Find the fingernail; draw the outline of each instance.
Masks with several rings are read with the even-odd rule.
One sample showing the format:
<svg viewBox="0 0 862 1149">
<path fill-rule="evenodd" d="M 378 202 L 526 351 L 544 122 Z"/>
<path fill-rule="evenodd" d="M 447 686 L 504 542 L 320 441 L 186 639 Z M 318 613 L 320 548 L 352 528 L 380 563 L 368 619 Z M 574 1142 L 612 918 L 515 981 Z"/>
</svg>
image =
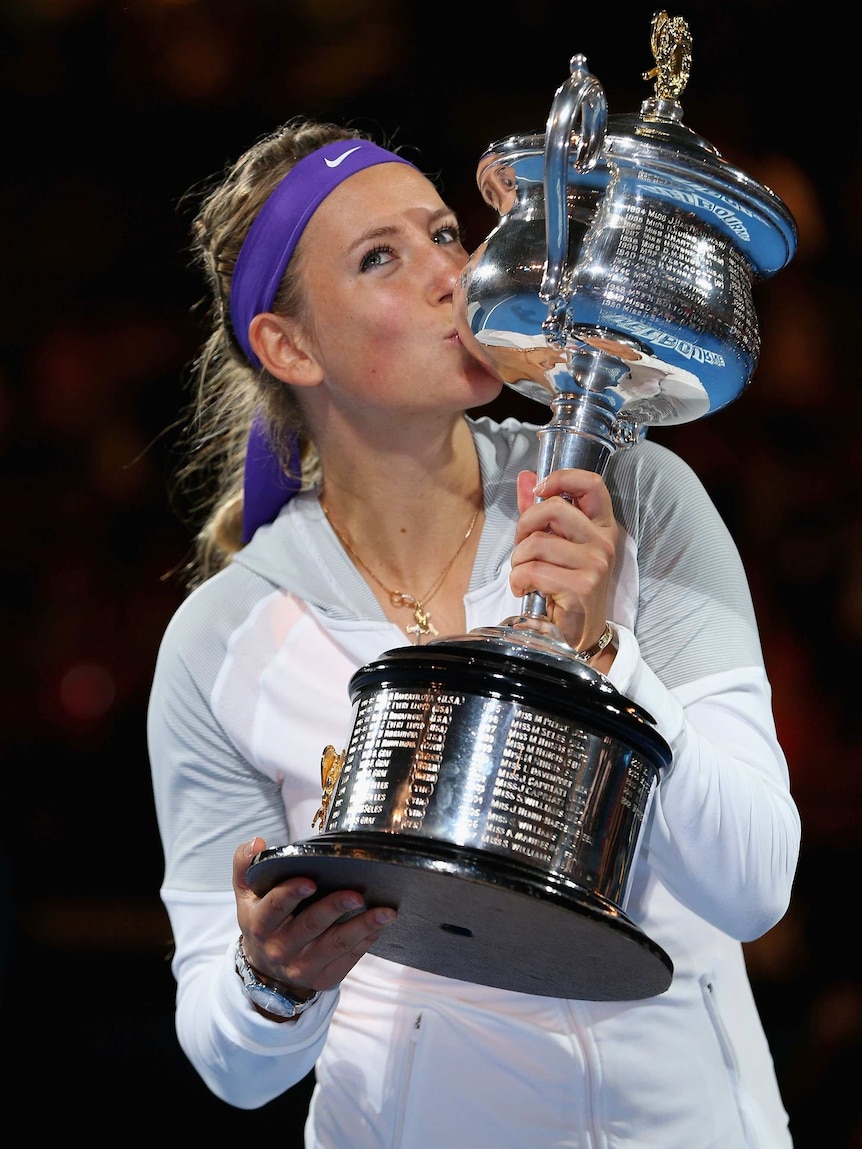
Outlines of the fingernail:
<svg viewBox="0 0 862 1149">
<path fill-rule="evenodd" d="M 375 922 L 380 925 L 387 925 L 394 921 L 397 918 L 397 914 L 395 910 L 388 908 L 382 908 L 374 912 L 374 918 Z"/>
<path fill-rule="evenodd" d="M 244 843 L 244 853 L 247 858 L 250 858 L 257 853 L 255 846 L 257 839 L 256 837 Z"/>
<path fill-rule="evenodd" d="M 297 896 L 304 898 L 309 896 L 315 892 L 315 887 L 312 883 L 303 881 L 296 888 Z"/>
<path fill-rule="evenodd" d="M 364 908 L 364 903 L 362 899 L 355 895 L 346 895 L 340 899 L 340 907 L 346 911 L 360 910 Z"/>
<path fill-rule="evenodd" d="M 545 488 L 546 483 L 546 479 L 542 479 L 534 486 L 533 491 L 534 494 L 542 494 Z"/>
</svg>

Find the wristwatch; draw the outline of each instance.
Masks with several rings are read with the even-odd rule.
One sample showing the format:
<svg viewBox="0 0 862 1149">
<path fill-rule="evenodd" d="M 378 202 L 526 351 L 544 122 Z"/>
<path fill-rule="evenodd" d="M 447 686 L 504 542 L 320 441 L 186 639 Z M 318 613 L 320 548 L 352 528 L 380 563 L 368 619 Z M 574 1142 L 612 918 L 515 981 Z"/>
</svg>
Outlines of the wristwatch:
<svg viewBox="0 0 862 1149">
<path fill-rule="evenodd" d="M 243 948 L 243 939 L 241 934 L 235 948 L 235 961 L 236 971 L 242 981 L 245 993 L 257 1008 L 280 1019 L 286 1020 L 298 1017 L 320 997 L 320 991 L 316 991 L 307 999 L 296 998 L 284 984 L 272 979 L 265 979 L 255 971 L 248 961 Z"/>
</svg>

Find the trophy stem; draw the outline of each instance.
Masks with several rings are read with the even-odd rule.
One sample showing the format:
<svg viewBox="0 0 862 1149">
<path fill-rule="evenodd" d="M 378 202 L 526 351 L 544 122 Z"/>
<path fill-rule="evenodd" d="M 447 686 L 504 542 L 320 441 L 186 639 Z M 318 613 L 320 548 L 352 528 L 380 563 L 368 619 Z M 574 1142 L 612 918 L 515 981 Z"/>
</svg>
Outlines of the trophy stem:
<svg viewBox="0 0 862 1149">
<path fill-rule="evenodd" d="M 561 393 L 555 397 L 551 404 L 553 415 L 549 423 L 538 430 L 539 450 L 537 470 L 539 482 L 556 470 L 572 468 L 590 470 L 602 475 L 616 449 L 615 432 L 616 419 L 610 405 L 603 396 L 590 394 Z"/>
</svg>

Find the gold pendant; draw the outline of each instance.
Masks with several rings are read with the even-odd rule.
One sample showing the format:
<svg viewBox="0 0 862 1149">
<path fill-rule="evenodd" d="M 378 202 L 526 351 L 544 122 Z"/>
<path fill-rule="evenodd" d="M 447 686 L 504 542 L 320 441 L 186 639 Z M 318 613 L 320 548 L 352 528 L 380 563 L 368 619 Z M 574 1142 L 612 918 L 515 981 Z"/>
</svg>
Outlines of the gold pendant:
<svg viewBox="0 0 862 1149">
<path fill-rule="evenodd" d="M 414 614 L 415 624 L 406 628 L 408 634 L 414 634 L 416 646 L 420 644 L 422 636 L 430 634 L 433 636 L 440 634 L 431 621 L 431 617 L 424 607 L 422 603 L 417 601 L 414 608 Z"/>
</svg>

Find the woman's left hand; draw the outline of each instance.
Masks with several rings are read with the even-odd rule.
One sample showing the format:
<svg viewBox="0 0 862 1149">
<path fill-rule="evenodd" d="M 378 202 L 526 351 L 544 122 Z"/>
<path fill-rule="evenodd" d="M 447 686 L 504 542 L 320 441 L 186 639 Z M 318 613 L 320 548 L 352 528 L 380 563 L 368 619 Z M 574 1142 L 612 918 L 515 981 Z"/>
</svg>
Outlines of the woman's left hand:
<svg viewBox="0 0 862 1149">
<path fill-rule="evenodd" d="M 586 649 L 600 638 L 606 626 L 609 583 L 614 568 L 619 531 L 607 486 L 596 472 L 578 469 L 561 469 L 551 473 L 537 489 L 535 472 L 520 472 L 518 479 L 518 504 L 521 515 L 516 528 L 510 585 L 514 594 L 521 597 L 536 591 L 545 598 L 548 617 L 575 649 Z"/>
</svg>

